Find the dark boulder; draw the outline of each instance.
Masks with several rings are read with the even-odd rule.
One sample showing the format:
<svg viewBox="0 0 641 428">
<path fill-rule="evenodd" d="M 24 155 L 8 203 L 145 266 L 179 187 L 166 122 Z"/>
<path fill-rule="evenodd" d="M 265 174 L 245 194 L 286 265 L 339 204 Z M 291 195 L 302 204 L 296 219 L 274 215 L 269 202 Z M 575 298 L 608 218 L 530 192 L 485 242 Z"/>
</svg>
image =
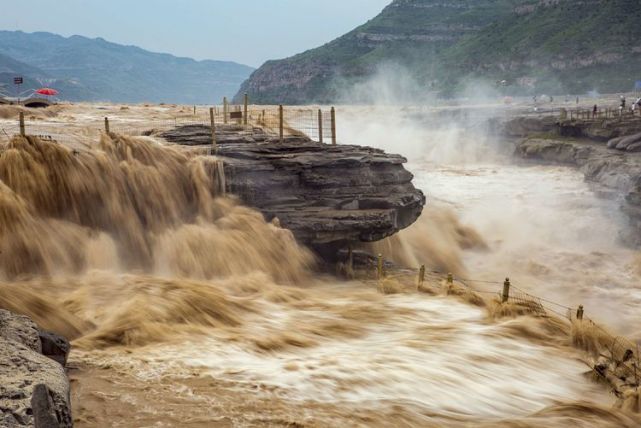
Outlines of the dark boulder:
<svg viewBox="0 0 641 428">
<path fill-rule="evenodd" d="M 60 424 L 57 418 L 52 398 L 48 387 L 44 384 L 37 384 L 34 388 L 31 400 L 31 405 L 35 428 L 59 428 Z"/>
<path fill-rule="evenodd" d="M 68 355 L 70 351 L 70 344 L 67 339 L 54 333 L 40 330 L 39 332 L 39 336 L 41 344 L 42 354 L 56 361 L 64 367 L 67 361 Z"/>
</svg>

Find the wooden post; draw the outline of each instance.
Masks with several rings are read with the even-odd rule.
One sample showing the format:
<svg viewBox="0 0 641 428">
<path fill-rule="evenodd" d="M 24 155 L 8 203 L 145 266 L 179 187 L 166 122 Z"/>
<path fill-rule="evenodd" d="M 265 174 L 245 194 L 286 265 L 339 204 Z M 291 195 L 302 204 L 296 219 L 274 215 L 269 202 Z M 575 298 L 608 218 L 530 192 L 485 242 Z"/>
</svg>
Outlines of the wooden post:
<svg viewBox="0 0 641 428">
<path fill-rule="evenodd" d="M 210 107 L 210 127 L 211 131 L 212 149 L 212 155 L 216 155 L 217 151 L 216 133 L 215 128 L 214 109 Z"/>
<path fill-rule="evenodd" d="M 331 109 L 331 124 L 332 140 L 332 144 L 336 146 L 337 141 L 336 134 L 336 118 L 335 109 L 333 106 Z"/>
<path fill-rule="evenodd" d="M 348 248 L 348 269 L 351 271 L 349 272 L 353 272 L 353 249 L 351 243 Z"/>
<path fill-rule="evenodd" d="M 20 135 L 24 137 L 26 134 L 25 127 L 24 114 L 23 112 L 19 112 L 19 125 Z"/>
<path fill-rule="evenodd" d="M 418 283 L 418 287 L 422 286 L 424 282 L 425 276 L 425 265 L 422 265 L 419 270 Z"/>
<path fill-rule="evenodd" d="M 584 309 L 583 305 L 580 305 L 577 310 L 576 316 L 577 320 L 583 320 L 584 313 Z"/>
<path fill-rule="evenodd" d="M 248 106 L 249 98 L 247 93 L 245 93 L 244 96 L 244 104 L 243 121 L 244 125 L 247 125 L 248 123 Z"/>
<path fill-rule="evenodd" d="M 452 288 L 451 287 L 453 286 L 453 275 L 452 273 L 448 273 L 447 279 L 448 287 Z"/>
<path fill-rule="evenodd" d="M 195 117 L 196 113 L 196 105 L 194 105 L 193 108 L 193 114 Z"/>
<path fill-rule="evenodd" d="M 383 256 L 382 254 L 378 254 L 377 269 L 377 278 L 378 280 L 382 280 L 384 276 L 384 265 Z"/>
<path fill-rule="evenodd" d="M 318 124 L 319 142 L 322 143 L 323 143 L 323 128 L 322 115 L 322 111 L 320 108 L 318 111 Z"/>
<path fill-rule="evenodd" d="M 283 105 L 279 105 L 279 129 L 280 141 L 282 144 L 284 137 L 284 110 Z"/>
<path fill-rule="evenodd" d="M 508 278 L 506 278 L 503 289 L 502 298 L 502 303 L 507 303 L 509 299 L 510 283 L 510 279 Z"/>
<path fill-rule="evenodd" d="M 224 97 L 223 102 L 223 108 L 224 124 L 227 124 L 228 122 L 228 104 L 227 97 Z"/>
<path fill-rule="evenodd" d="M 106 116 L 104 119 L 105 132 L 108 134 L 110 133 L 109 119 Z"/>
</svg>

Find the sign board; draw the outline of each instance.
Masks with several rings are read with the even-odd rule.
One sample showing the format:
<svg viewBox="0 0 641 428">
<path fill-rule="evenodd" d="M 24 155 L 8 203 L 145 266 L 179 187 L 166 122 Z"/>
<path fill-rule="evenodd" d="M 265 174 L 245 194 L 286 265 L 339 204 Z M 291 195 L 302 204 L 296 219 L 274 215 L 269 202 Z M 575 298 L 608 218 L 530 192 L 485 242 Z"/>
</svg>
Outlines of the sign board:
<svg viewBox="0 0 641 428">
<path fill-rule="evenodd" d="M 23 84 L 23 77 L 15 77 L 14 80 L 14 84 L 19 85 L 19 84 Z"/>
<path fill-rule="evenodd" d="M 242 111 L 238 111 L 236 112 L 230 112 L 230 119 L 241 119 L 243 118 L 243 114 Z"/>
</svg>

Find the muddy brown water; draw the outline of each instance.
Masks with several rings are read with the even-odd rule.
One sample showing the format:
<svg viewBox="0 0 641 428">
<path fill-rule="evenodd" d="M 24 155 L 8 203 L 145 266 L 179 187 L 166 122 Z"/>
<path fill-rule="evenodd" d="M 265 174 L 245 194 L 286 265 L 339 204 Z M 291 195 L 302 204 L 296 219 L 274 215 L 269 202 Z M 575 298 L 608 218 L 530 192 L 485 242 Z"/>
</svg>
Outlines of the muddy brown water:
<svg viewBox="0 0 641 428">
<path fill-rule="evenodd" d="M 100 144 L 80 154 L 34 140 L 16 139 L 3 148 L 0 163 L 1 306 L 32 316 L 40 325 L 71 337 L 74 345 L 70 360 L 76 426 L 507 426 L 638 426 L 639 418 L 612 408 L 614 397 L 587 377 L 586 357 L 550 332 L 540 320 L 526 317 L 489 320 L 486 310 L 435 292 L 433 296 L 413 290 L 393 295 L 380 294 L 371 282 L 338 280 L 315 273 L 313 255 L 297 244 L 289 232 L 264 221 L 260 215 L 212 189 L 219 189 L 216 159 L 187 155 L 148 139 L 104 138 Z M 424 260 L 443 269 L 468 273 L 481 266 L 473 257 L 496 250 L 493 237 L 447 202 L 426 211 L 428 215 L 394 242 L 382 244 L 408 265 Z"/>
</svg>

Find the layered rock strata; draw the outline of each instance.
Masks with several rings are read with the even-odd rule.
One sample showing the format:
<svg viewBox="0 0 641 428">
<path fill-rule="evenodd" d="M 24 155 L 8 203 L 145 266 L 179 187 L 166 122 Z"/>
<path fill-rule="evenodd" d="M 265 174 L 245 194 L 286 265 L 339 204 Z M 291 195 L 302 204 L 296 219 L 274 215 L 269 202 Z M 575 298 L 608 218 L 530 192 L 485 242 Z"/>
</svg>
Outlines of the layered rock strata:
<svg viewBox="0 0 641 428">
<path fill-rule="evenodd" d="M 218 128 L 218 155 L 224 162 L 227 191 L 237 196 L 247 204 L 260 210 L 269 221 L 277 217 L 282 226 L 291 230 L 299 241 L 315 249 L 331 258 L 334 250 L 350 242 L 369 242 L 383 239 L 412 224 L 419 216 L 426 201 L 422 192 L 412 185 L 413 175 L 402 166 L 407 160 L 400 155 L 387 154 L 381 150 L 362 146 L 321 144 L 302 136 L 286 137 L 283 142 L 258 128 L 248 131 L 240 131 L 233 127 Z M 189 126 L 162 133 L 162 137 L 176 144 L 189 145 L 211 145 L 211 136 L 208 127 Z"/>
</svg>

